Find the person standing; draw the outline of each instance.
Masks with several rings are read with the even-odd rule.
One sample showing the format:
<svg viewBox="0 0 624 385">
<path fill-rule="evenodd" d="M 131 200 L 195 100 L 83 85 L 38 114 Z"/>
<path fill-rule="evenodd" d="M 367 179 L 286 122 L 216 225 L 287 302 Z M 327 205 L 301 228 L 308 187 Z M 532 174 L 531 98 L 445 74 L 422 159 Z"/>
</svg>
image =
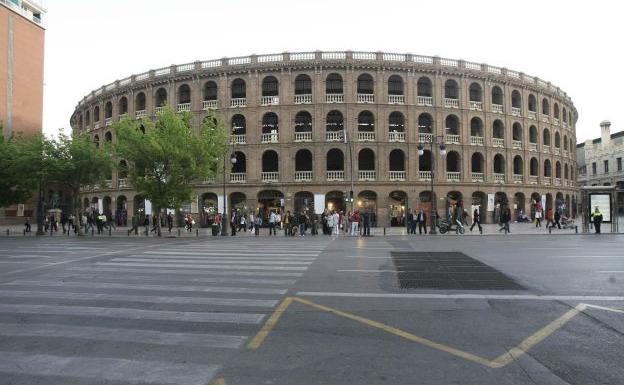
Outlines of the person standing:
<svg viewBox="0 0 624 385">
<path fill-rule="evenodd" d="M 407 217 L 407 222 L 408 234 L 415 234 L 415 227 L 416 229 L 415 218 L 412 209 L 409 209 Z"/>
<path fill-rule="evenodd" d="M 261 215 L 257 215 L 255 218 L 254 228 L 254 232 L 256 237 L 260 235 L 259 234 L 260 228 L 262 224 L 262 220 Z"/>
<path fill-rule="evenodd" d="M 595 210 L 591 215 L 591 218 L 593 221 L 594 226 L 596 235 L 601 233 L 601 224 L 603 220 L 603 214 L 599 211 L 599 207 L 597 206 L 596 205 Z"/>
<path fill-rule="evenodd" d="M 370 214 L 366 209 L 362 215 L 362 220 L 363 232 L 362 236 L 370 236 Z"/>
<path fill-rule="evenodd" d="M 332 217 L 333 231 L 334 235 L 338 236 L 340 232 L 340 216 L 338 212 L 334 211 L 333 215 L 332 213 Z"/>
<path fill-rule="evenodd" d="M 233 211 L 231 217 L 231 221 L 230 225 L 231 229 L 231 236 L 235 236 L 236 234 L 237 226 L 240 219 L 239 218 L 236 211 Z"/>
<path fill-rule="evenodd" d="M 252 211 L 249 215 L 249 225 L 250 235 L 255 233 L 254 228 L 255 230 L 255 216 L 253 212 Z"/>
<path fill-rule="evenodd" d="M 560 222 L 561 216 L 559 211 L 557 209 L 554 214 L 554 220 L 553 227 L 557 226 L 558 229 L 561 229 L 561 225 Z"/>
<path fill-rule="evenodd" d="M 292 235 L 292 229 L 293 219 L 290 212 L 291 211 L 287 211 L 283 217 L 284 231 L 284 236 L 288 236 Z"/>
<path fill-rule="evenodd" d="M 536 228 L 541 227 L 542 227 L 541 221 L 542 217 L 542 213 L 543 215 L 541 208 L 537 207 L 535 213 Z"/>
<path fill-rule="evenodd" d="M 427 234 L 426 215 L 423 209 L 421 207 L 417 216 L 416 220 L 418 224 L 419 235 L 423 233 L 423 228 L 425 236 Z"/>
<path fill-rule="evenodd" d="M 26 217 L 25 219 L 24 228 L 25 226 L 24 232 L 28 233 L 32 231 L 31 230 L 30 217 Z"/>
<path fill-rule="evenodd" d="M 547 210 L 546 217 L 546 229 L 547 229 L 553 225 L 553 212 L 552 208 L 551 208 Z"/>
<path fill-rule="evenodd" d="M 276 227 L 275 229 L 276 223 L 276 215 L 274 211 L 271 211 L 269 217 L 269 236 L 272 235 L 276 236 Z"/>
<path fill-rule="evenodd" d="M 482 234 L 482 227 L 480 221 L 480 216 L 479 209 L 477 208 L 475 208 L 473 214 L 473 222 L 471 227 L 470 228 L 471 233 L 475 225 L 477 225 L 480 233 Z"/>
<path fill-rule="evenodd" d="M 359 227 L 360 217 L 359 213 L 356 209 L 352 214 L 351 225 L 351 234 L 349 235 L 354 236 L 359 235 Z"/>
<path fill-rule="evenodd" d="M 305 211 L 301 211 L 301 212 L 298 219 L 299 227 L 299 236 L 305 236 L 306 226 L 307 221 L 307 217 Z"/>
</svg>

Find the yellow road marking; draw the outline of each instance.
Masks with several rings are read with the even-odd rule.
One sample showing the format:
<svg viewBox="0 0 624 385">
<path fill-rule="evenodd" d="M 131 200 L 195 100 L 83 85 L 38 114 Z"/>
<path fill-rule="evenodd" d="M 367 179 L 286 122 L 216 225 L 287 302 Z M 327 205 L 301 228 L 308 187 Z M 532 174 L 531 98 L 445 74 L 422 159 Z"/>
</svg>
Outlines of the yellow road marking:
<svg viewBox="0 0 624 385">
<path fill-rule="evenodd" d="M 292 302 L 294 297 L 286 297 L 280 304 L 271 316 L 266 322 L 262 328 L 248 344 L 247 347 L 249 349 L 255 349 L 259 348 L 262 343 L 267 336 L 276 324 L 281 316 Z"/>
<path fill-rule="evenodd" d="M 215 380 L 212 385 L 226 385 L 224 378 L 219 378 Z"/>
</svg>

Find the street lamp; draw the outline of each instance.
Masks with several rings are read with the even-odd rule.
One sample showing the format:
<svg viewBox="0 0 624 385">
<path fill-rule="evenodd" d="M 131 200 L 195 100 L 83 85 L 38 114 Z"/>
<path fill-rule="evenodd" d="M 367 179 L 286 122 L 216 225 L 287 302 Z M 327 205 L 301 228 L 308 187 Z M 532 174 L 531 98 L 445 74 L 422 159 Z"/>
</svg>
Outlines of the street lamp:
<svg viewBox="0 0 624 385">
<path fill-rule="evenodd" d="M 439 151 L 441 156 L 446 156 L 446 146 L 442 139 L 443 139 L 443 136 L 432 136 L 430 141 L 428 142 L 430 146 L 431 179 L 431 196 L 432 206 L 430 218 L 430 234 L 437 234 L 436 227 L 437 208 L 437 204 L 436 199 L 434 193 L 434 184 L 435 176 L 434 172 L 435 168 L 435 158 L 433 154 L 434 144 L 439 144 Z M 419 156 L 422 156 L 424 153 L 424 147 L 422 143 L 417 146 Z"/>
<path fill-rule="evenodd" d="M 348 131 L 345 129 L 343 130 L 344 134 L 344 143 L 348 145 L 349 155 L 350 173 L 351 185 L 351 189 L 348 195 L 346 194 L 344 195 L 348 198 L 345 199 L 350 201 L 350 209 L 351 213 L 353 213 L 353 209 L 354 181 L 353 166 L 352 145 L 350 141 L 348 139 Z"/>
<path fill-rule="evenodd" d="M 227 205 L 226 186 L 226 158 L 224 155 L 223 160 L 224 164 L 223 169 L 223 211 L 221 225 L 222 225 L 222 229 L 221 236 L 227 236 L 227 210 L 226 203 Z M 230 154 L 230 161 L 233 167 L 237 160 L 235 153 Z"/>
</svg>

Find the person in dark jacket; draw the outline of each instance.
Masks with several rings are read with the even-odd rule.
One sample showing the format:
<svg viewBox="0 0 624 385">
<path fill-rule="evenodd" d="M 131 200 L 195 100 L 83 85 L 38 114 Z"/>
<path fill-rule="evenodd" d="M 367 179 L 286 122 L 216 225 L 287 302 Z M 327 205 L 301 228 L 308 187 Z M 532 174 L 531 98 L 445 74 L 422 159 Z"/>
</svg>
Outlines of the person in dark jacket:
<svg viewBox="0 0 624 385">
<path fill-rule="evenodd" d="M 560 222 L 561 216 L 558 210 L 556 210 L 554 216 L 554 221 L 552 227 L 553 227 L 557 226 L 559 230 L 561 227 Z"/>
<path fill-rule="evenodd" d="M 424 228 L 424 230 L 425 235 L 427 234 L 426 219 L 427 217 L 423 209 L 420 209 L 418 213 L 416 218 L 416 222 L 418 223 L 419 234 L 422 234 Z"/>
<path fill-rule="evenodd" d="M 598 206 L 596 206 L 595 211 L 591 214 L 591 218 L 593 222 L 596 234 L 600 234 L 601 232 L 601 224 L 603 220 L 603 216 L 602 214 L 599 210 Z"/>
<path fill-rule="evenodd" d="M 477 208 L 475 208 L 473 214 L 473 222 L 471 228 L 470 226 L 470 231 L 472 231 L 475 225 L 477 225 L 480 233 L 482 233 L 482 227 L 480 221 L 480 216 L 479 209 Z"/>
</svg>

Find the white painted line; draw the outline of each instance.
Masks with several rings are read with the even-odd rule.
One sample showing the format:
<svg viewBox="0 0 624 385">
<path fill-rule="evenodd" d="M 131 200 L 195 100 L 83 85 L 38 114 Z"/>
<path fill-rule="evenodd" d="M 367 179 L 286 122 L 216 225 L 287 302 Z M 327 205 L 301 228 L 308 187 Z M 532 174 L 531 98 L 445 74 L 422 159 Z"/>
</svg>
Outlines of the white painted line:
<svg viewBox="0 0 624 385">
<path fill-rule="evenodd" d="M 624 273 L 624 270 L 605 270 L 601 271 L 597 271 L 597 273 L 606 273 L 610 274 L 615 273 Z"/>
<path fill-rule="evenodd" d="M 44 262 L 30 261 L 0 261 L 0 263 L 9 264 L 28 264 L 37 265 L 35 264 L 42 265 L 52 265 L 53 263 Z"/>
<path fill-rule="evenodd" d="M 67 273 L 48 274 L 44 277 L 74 281 L 86 281 L 93 282 L 97 281 L 118 282 L 129 282 L 163 283 L 163 278 L 149 275 L 137 275 L 135 274 L 130 277 L 120 277 L 119 274 L 114 275 L 103 273 L 97 274 L 81 273 L 75 273 L 65 272 Z M 232 277 L 211 277 L 191 278 L 170 277 L 164 282 L 179 281 L 186 283 L 192 282 L 197 283 L 227 283 L 263 285 L 294 285 L 297 281 L 293 279 L 248 278 Z"/>
<path fill-rule="evenodd" d="M 99 383 L 103 380 L 133 383 L 190 385 L 207 384 L 220 368 L 214 365 L 183 363 L 175 363 L 159 361 L 144 361 L 110 358 L 92 358 L 59 356 L 43 354 L 34 355 L 7 351 L 2 351 L 0 355 L 0 372 L 17 374 L 21 375 L 70 377 L 94 379 Z"/>
<path fill-rule="evenodd" d="M 151 254 L 162 255 L 185 256 L 187 255 L 192 256 L 249 256 L 251 253 L 251 256 L 286 256 L 301 257 L 305 256 L 310 257 L 317 257 L 320 252 L 313 252 L 305 251 L 301 252 L 295 251 L 271 252 L 263 248 L 261 251 L 255 250 L 244 250 L 236 252 L 224 252 L 211 249 L 210 251 L 200 252 L 195 252 L 175 251 L 177 252 L 162 251 L 144 252 L 141 254 L 153 255 Z"/>
<path fill-rule="evenodd" d="M 385 273 L 389 272 L 392 273 L 396 273 L 396 271 L 394 270 L 374 270 L 354 269 L 342 269 L 340 270 L 335 270 L 338 272 L 354 272 L 373 273 Z"/>
<path fill-rule="evenodd" d="M 128 268 L 114 267 L 104 267 L 93 266 L 89 267 L 71 267 L 66 270 L 73 271 L 98 272 L 136 273 L 178 275 L 192 275 L 196 276 L 198 274 L 204 275 L 227 276 L 243 276 L 266 277 L 301 277 L 304 273 L 292 272 L 278 272 L 256 271 L 236 271 L 218 270 L 200 271 L 192 269 L 187 270 L 179 269 Z"/>
<path fill-rule="evenodd" d="M 260 307 L 271 308 L 277 305 L 280 300 L 266 299 L 254 299 L 194 297 L 164 296 L 147 296 L 123 294 L 94 293 L 76 292 L 70 288 L 71 291 L 32 291 L 10 290 L 4 288 L 0 293 L 0 298 L 47 298 L 54 299 L 85 300 L 92 301 L 96 300 L 109 301 L 119 301 L 162 304 L 206 305 L 229 306 L 252 307 Z"/>
<path fill-rule="evenodd" d="M 386 256 L 381 257 L 377 256 L 344 256 L 344 258 L 354 258 L 371 259 L 392 259 L 392 257 Z"/>
<path fill-rule="evenodd" d="M 620 313 L 624 314 L 624 310 L 607 307 L 600 306 L 596 305 L 588 304 L 583 304 L 586 306 L 592 308 L 609 311 L 612 312 Z"/>
<path fill-rule="evenodd" d="M 241 336 L 199 333 L 183 333 L 148 330 L 111 328 L 56 324 L 22 323 L 18 324 L 12 323 L 0 323 L 0 335 L 9 336 L 71 338 L 104 341 L 128 342 L 163 345 L 177 345 L 201 347 L 224 348 L 235 349 L 240 347 L 248 337 Z"/>
<path fill-rule="evenodd" d="M 256 260 L 267 261 L 265 260 L 278 261 L 284 260 L 287 261 L 313 261 L 318 257 L 314 256 L 309 257 L 289 256 L 281 256 L 259 257 L 255 254 L 250 256 L 224 256 L 202 255 L 189 255 L 185 254 L 173 255 L 161 255 L 162 253 L 157 254 L 135 254 L 126 256 L 124 257 L 145 258 L 160 258 L 171 259 L 175 258 L 201 260 L 218 260 L 222 259 L 231 260 Z"/>
<path fill-rule="evenodd" d="M 247 264 L 266 265 L 309 265 L 313 262 L 301 261 L 270 261 L 248 260 L 211 260 L 205 262 L 210 263 L 219 263 L 238 264 L 242 264 L 249 265 Z M 148 258 L 114 258 L 110 261 L 117 262 L 165 262 L 178 263 L 198 263 L 201 261 L 195 260 L 186 260 L 182 258 L 170 259 Z"/>
<path fill-rule="evenodd" d="M 118 262 L 120 263 L 110 262 L 97 262 L 94 264 L 101 266 L 117 266 L 140 267 L 156 267 L 179 268 L 183 268 L 187 269 L 191 268 L 200 269 L 214 269 L 247 270 L 280 270 L 303 271 L 307 270 L 307 266 L 303 267 L 295 266 L 250 266 L 228 265 L 214 264 L 216 265 L 202 264 L 197 264 L 193 265 L 189 264 L 161 263 L 132 263 L 128 262 L 126 263 Z"/>
<path fill-rule="evenodd" d="M 614 255 L 608 256 L 602 255 L 604 256 L 596 255 L 590 255 L 582 256 L 578 255 L 578 256 L 571 255 L 567 255 L 549 256 L 552 258 L 624 258 L 624 255 L 619 254 L 621 255 Z"/>
<path fill-rule="evenodd" d="M 176 285 L 156 285 L 124 283 L 106 283 L 84 282 L 75 282 L 22 280 L 17 280 L 12 282 L 4 283 L 1 286 L 34 286 L 57 287 L 78 287 L 104 289 L 152 290 L 161 291 L 200 292 L 240 293 L 253 294 L 259 294 L 282 295 L 286 294 L 287 289 L 267 288 L 222 287 L 206 286 Z"/>
<path fill-rule="evenodd" d="M 400 293 L 360 293 L 338 292 L 299 292 L 295 295 L 315 297 L 339 297 L 370 298 L 425 299 L 466 299 L 485 300 L 489 299 L 510 300 L 541 300 L 550 301 L 557 300 L 588 301 L 624 301 L 624 296 L 599 296 L 567 295 L 536 295 L 514 294 L 503 295 L 493 294 L 434 294 L 424 293 L 420 294 L 412 293 L 398 294 Z"/>
<path fill-rule="evenodd" d="M 154 310 L 148 310 L 129 308 L 118 308 L 75 306 L 18 304 L 0 304 L 0 313 L 27 314 L 46 314 L 70 316 L 84 316 L 103 317 L 127 319 L 140 320 L 149 320 L 191 322 L 230 323 L 243 324 L 260 324 L 265 314 L 251 313 L 202 312 L 185 312 Z"/>
</svg>

